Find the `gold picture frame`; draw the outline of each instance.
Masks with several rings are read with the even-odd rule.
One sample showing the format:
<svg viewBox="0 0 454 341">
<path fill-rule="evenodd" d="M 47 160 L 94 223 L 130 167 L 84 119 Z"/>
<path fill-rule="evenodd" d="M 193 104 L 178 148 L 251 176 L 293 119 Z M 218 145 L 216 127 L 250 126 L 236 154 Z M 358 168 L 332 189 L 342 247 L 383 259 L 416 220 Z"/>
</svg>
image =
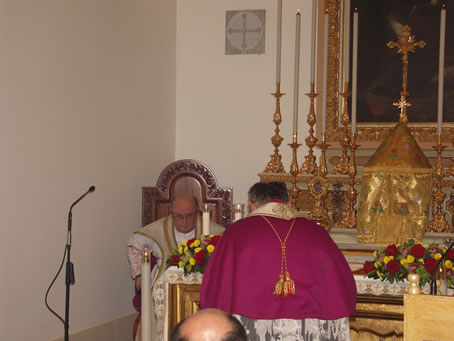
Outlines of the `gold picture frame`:
<svg viewBox="0 0 454 341">
<path fill-rule="evenodd" d="M 325 8 L 329 14 L 328 51 L 328 70 L 327 93 L 326 132 L 326 141 L 334 148 L 339 148 L 339 141 L 342 140 L 344 132 L 340 119 L 340 105 L 343 97 L 339 96 L 340 88 L 339 79 L 343 79 L 341 72 L 345 72 L 345 67 L 340 65 L 340 61 L 345 52 L 341 44 L 341 32 L 344 32 L 341 28 L 341 9 L 344 3 L 344 0 L 319 0 L 318 27 L 319 42 L 321 37 L 323 37 L 323 16 Z M 393 122 L 379 122 L 375 123 L 371 122 L 365 123 L 357 122 L 356 141 L 363 149 L 376 148 L 388 134 L 397 121 Z M 420 123 L 411 123 L 410 120 L 409 126 L 415 138 L 423 149 L 431 149 L 437 141 L 436 136 L 436 122 Z M 447 144 L 448 148 L 452 150 L 452 142 L 454 139 L 454 122 L 443 122 L 443 126 L 442 143 Z M 323 44 L 319 43 L 317 50 L 319 56 L 323 51 Z M 319 72 L 317 78 L 318 84 L 322 84 L 322 73 Z M 321 122 L 321 113 L 318 109 L 317 121 Z M 398 91 L 395 96 L 395 102 L 399 99 Z M 396 53 L 396 60 L 400 60 L 401 56 Z M 411 83 L 409 83 L 409 90 L 412 91 Z M 358 75 L 363 71 L 358 69 Z M 409 101 L 411 104 L 412 98 L 410 95 Z M 388 104 L 392 107 L 392 102 Z M 407 109 L 411 112 L 412 108 Z M 383 44 L 388 43 L 385 40 Z"/>
</svg>

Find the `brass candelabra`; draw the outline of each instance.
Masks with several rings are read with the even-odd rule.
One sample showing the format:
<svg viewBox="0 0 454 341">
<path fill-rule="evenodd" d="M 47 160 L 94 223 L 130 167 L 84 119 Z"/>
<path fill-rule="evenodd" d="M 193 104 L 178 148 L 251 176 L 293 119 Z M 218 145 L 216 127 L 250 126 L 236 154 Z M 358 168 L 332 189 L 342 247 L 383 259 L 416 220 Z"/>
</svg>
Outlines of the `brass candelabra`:
<svg viewBox="0 0 454 341">
<path fill-rule="evenodd" d="M 345 217 L 339 222 L 339 228 L 352 228 L 356 227 L 357 223 L 357 218 L 355 210 L 355 206 L 358 193 L 358 191 L 354 188 L 355 184 L 355 178 L 357 174 L 357 171 L 355 159 L 355 150 L 360 146 L 356 144 L 356 135 L 352 133 L 350 145 L 351 151 L 350 160 L 348 170 L 348 174 L 350 178 L 350 188 L 347 192 L 347 198 L 349 201 L 349 206 L 346 213 Z"/>
<path fill-rule="evenodd" d="M 279 81 L 276 85 L 276 89 L 275 93 L 272 93 L 276 100 L 275 112 L 273 116 L 273 122 L 276 126 L 275 131 L 275 135 L 271 139 L 272 143 L 274 146 L 274 152 L 271 156 L 271 159 L 265 168 L 264 173 L 285 173 L 280 154 L 279 153 L 279 147 L 284 139 L 279 135 L 280 130 L 279 126 L 282 121 L 282 117 L 280 109 L 280 97 L 286 94 L 280 92 L 280 85 Z"/>
<path fill-rule="evenodd" d="M 319 145 L 321 149 L 320 164 L 318 169 L 311 178 L 308 183 L 308 188 L 314 198 L 314 208 L 309 214 L 310 219 L 320 225 L 329 230 L 332 224 L 332 220 L 329 218 L 327 209 L 325 203 L 326 198 L 328 193 L 329 186 L 329 182 L 326 176 L 328 172 L 327 168 L 326 159 L 326 150 L 329 145 L 326 142 L 325 138 L 325 134 L 323 132 L 322 137 L 322 143 Z"/>
<path fill-rule="evenodd" d="M 343 98 L 342 122 L 343 128 L 343 137 L 340 143 L 342 147 L 342 155 L 339 162 L 336 166 L 333 171 L 334 174 L 338 173 L 339 174 L 347 174 L 349 168 L 349 164 L 348 149 L 350 145 L 350 134 L 348 129 L 348 125 L 350 121 L 348 111 L 348 97 L 350 96 L 349 87 L 348 83 L 344 83 L 344 92 L 340 93 Z"/>
<path fill-rule="evenodd" d="M 289 145 L 292 149 L 292 162 L 290 168 L 290 173 L 292 176 L 292 186 L 290 190 L 290 199 L 291 207 L 297 209 L 297 201 L 299 190 L 299 189 L 296 184 L 297 184 L 297 177 L 299 173 L 297 158 L 297 150 L 301 144 L 297 144 L 297 134 L 295 131 L 293 134 L 293 143 L 289 144 Z"/>
<path fill-rule="evenodd" d="M 315 114 L 314 103 L 315 99 L 318 94 L 315 91 L 315 83 L 312 82 L 310 88 L 310 92 L 305 94 L 310 98 L 309 114 L 308 112 L 307 122 L 309 125 L 309 133 L 308 137 L 306 137 L 305 141 L 308 148 L 308 155 L 305 156 L 305 160 L 301 168 L 300 173 L 313 174 L 317 169 L 316 159 L 313 153 L 313 149 L 316 145 L 317 139 L 314 135 L 314 130 L 313 128 L 316 122 L 316 118 Z"/>
<path fill-rule="evenodd" d="M 442 210 L 442 204 L 444 201 L 446 194 L 441 191 L 441 183 L 444 176 L 444 171 L 442 163 L 441 155 L 445 147 L 441 142 L 441 134 L 437 136 L 437 145 L 432 147 L 437 151 L 437 158 L 435 170 L 436 187 L 437 189 L 433 194 L 433 199 L 436 205 L 436 210 L 430 222 L 428 227 L 427 232 L 449 232 L 449 226 L 445 218 L 445 214 Z"/>
</svg>

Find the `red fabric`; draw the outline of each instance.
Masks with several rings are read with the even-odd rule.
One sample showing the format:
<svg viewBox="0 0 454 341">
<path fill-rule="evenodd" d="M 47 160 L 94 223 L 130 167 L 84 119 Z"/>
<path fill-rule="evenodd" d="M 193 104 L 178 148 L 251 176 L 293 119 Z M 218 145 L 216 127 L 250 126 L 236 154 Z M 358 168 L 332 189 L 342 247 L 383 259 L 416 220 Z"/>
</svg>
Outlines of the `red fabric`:
<svg viewBox="0 0 454 341">
<path fill-rule="evenodd" d="M 279 241 L 272 229 L 261 216 L 253 216 L 240 220 L 226 228 L 207 266 L 201 287 L 201 308 L 217 308 L 228 312 L 242 315 L 252 319 L 271 319 L 284 318 L 299 319 L 306 318 L 335 319 L 356 314 L 356 287 L 352 273 L 345 258 L 325 229 L 304 218 L 298 218 L 288 239 L 286 246 L 288 269 L 291 277 L 295 282 L 296 294 L 282 299 L 273 295 L 274 287 L 279 277 L 281 266 L 281 249 Z M 292 221 L 268 217 L 283 241 Z"/>
</svg>

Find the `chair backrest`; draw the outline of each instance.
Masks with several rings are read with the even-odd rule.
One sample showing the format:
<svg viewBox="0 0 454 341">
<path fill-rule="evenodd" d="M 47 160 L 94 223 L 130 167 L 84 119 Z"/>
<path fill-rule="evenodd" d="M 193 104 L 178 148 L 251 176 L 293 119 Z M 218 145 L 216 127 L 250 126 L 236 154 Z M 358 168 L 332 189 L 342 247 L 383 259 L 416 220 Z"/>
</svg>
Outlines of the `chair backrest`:
<svg viewBox="0 0 454 341">
<path fill-rule="evenodd" d="M 171 202 L 174 197 L 181 193 L 188 193 L 194 195 L 199 202 L 199 206 L 203 203 L 207 203 L 212 205 L 211 219 L 222 226 L 226 226 L 232 223 L 232 217 L 233 205 L 232 201 L 233 195 L 233 191 L 231 187 L 219 187 L 216 179 L 212 171 L 205 165 L 199 161 L 188 159 L 182 159 L 174 162 L 167 166 L 161 173 L 155 187 L 142 187 L 142 227 L 169 214 Z"/>
</svg>

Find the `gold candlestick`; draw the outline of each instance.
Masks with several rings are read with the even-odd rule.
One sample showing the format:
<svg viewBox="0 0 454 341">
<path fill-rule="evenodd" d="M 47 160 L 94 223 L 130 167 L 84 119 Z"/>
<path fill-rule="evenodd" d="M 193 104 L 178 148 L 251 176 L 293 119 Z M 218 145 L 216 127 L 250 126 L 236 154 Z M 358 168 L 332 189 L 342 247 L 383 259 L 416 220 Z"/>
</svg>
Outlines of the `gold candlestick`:
<svg viewBox="0 0 454 341">
<path fill-rule="evenodd" d="M 437 150 L 437 158 L 435 170 L 436 187 L 437 189 L 433 194 L 433 199 L 436 204 L 436 211 L 433 215 L 432 219 L 429 223 L 427 230 L 427 232 L 449 232 L 449 226 L 445 218 L 445 214 L 442 210 L 442 204 L 444 201 L 446 194 L 441 191 L 441 182 L 443 178 L 444 174 L 444 170 L 442 164 L 441 155 L 445 147 L 441 142 L 441 135 L 438 135 L 437 141 L 437 145 L 432 147 Z"/>
<path fill-rule="evenodd" d="M 309 148 L 308 153 L 309 154 L 305 156 L 305 160 L 301 168 L 300 173 L 313 174 L 317 169 L 316 159 L 313 153 L 313 149 L 316 145 L 317 139 L 314 135 L 314 131 L 313 127 L 316 123 L 316 119 L 314 107 L 314 102 L 315 98 L 318 94 L 315 91 L 315 83 L 312 82 L 310 88 L 310 92 L 305 94 L 310 98 L 310 104 L 309 111 L 307 119 L 307 123 L 308 123 L 310 127 L 309 132 L 309 136 L 305 140 L 306 144 Z"/>
<path fill-rule="evenodd" d="M 343 97 L 344 104 L 343 102 L 342 119 L 343 129 L 344 133 L 341 141 L 342 151 L 342 155 L 339 162 L 336 166 L 333 171 L 334 174 L 347 174 L 349 166 L 348 149 L 350 145 L 350 134 L 348 129 L 348 125 L 350 121 L 349 119 L 348 106 L 348 97 L 350 96 L 349 87 L 347 81 L 344 85 L 344 92 L 339 94 Z"/>
<path fill-rule="evenodd" d="M 290 190 L 290 197 L 291 207 L 297 209 L 297 204 L 296 206 L 299 190 L 297 186 L 296 187 L 297 180 L 297 176 L 299 173 L 298 165 L 297 160 L 297 149 L 301 144 L 297 144 L 297 133 L 293 133 L 293 143 L 289 144 L 289 145 L 292 149 L 293 154 L 292 161 L 290 168 L 290 173 L 292 176 L 292 186 Z"/>
<path fill-rule="evenodd" d="M 454 176 L 454 158 L 451 158 L 451 162 L 452 161 L 450 166 L 447 170 L 446 172 L 446 176 Z M 451 141 L 454 146 L 454 140 Z"/>
<path fill-rule="evenodd" d="M 329 145 L 325 141 L 325 133 L 322 136 L 322 143 L 320 144 L 321 152 L 319 169 L 315 172 L 313 177 L 309 180 L 308 184 L 308 188 L 311 193 L 314 197 L 314 206 L 313 210 L 309 212 L 309 218 L 313 221 L 322 226 L 327 230 L 331 229 L 332 222 L 327 213 L 325 202 L 328 191 L 329 186 L 329 182 L 326 177 L 327 173 L 326 159 L 325 158 L 326 149 Z"/>
<path fill-rule="evenodd" d="M 279 153 L 279 147 L 282 143 L 283 139 L 279 134 L 280 129 L 279 128 L 280 123 L 282 122 L 282 118 L 280 108 L 280 97 L 286 94 L 280 92 L 280 84 L 279 81 L 276 85 L 276 92 L 271 94 L 276 98 L 276 105 L 275 112 L 273 117 L 273 121 L 276 126 L 275 131 L 275 135 L 271 139 L 272 143 L 274 146 L 274 152 L 271 156 L 271 159 L 265 168 L 264 173 L 285 173 L 283 165 L 281 160 L 281 156 Z"/>
<path fill-rule="evenodd" d="M 355 158 L 355 150 L 360 146 L 356 144 L 356 138 L 355 134 L 352 134 L 350 146 L 351 150 L 350 160 L 348 170 L 348 174 L 350 177 L 350 188 L 347 192 L 347 198 L 349 201 L 349 206 L 346 213 L 345 217 L 341 220 L 339 224 L 339 228 L 352 228 L 356 227 L 357 223 L 357 219 L 355 209 L 356 199 L 358 193 L 354 187 L 355 185 L 355 177 L 357 173 Z"/>
</svg>

